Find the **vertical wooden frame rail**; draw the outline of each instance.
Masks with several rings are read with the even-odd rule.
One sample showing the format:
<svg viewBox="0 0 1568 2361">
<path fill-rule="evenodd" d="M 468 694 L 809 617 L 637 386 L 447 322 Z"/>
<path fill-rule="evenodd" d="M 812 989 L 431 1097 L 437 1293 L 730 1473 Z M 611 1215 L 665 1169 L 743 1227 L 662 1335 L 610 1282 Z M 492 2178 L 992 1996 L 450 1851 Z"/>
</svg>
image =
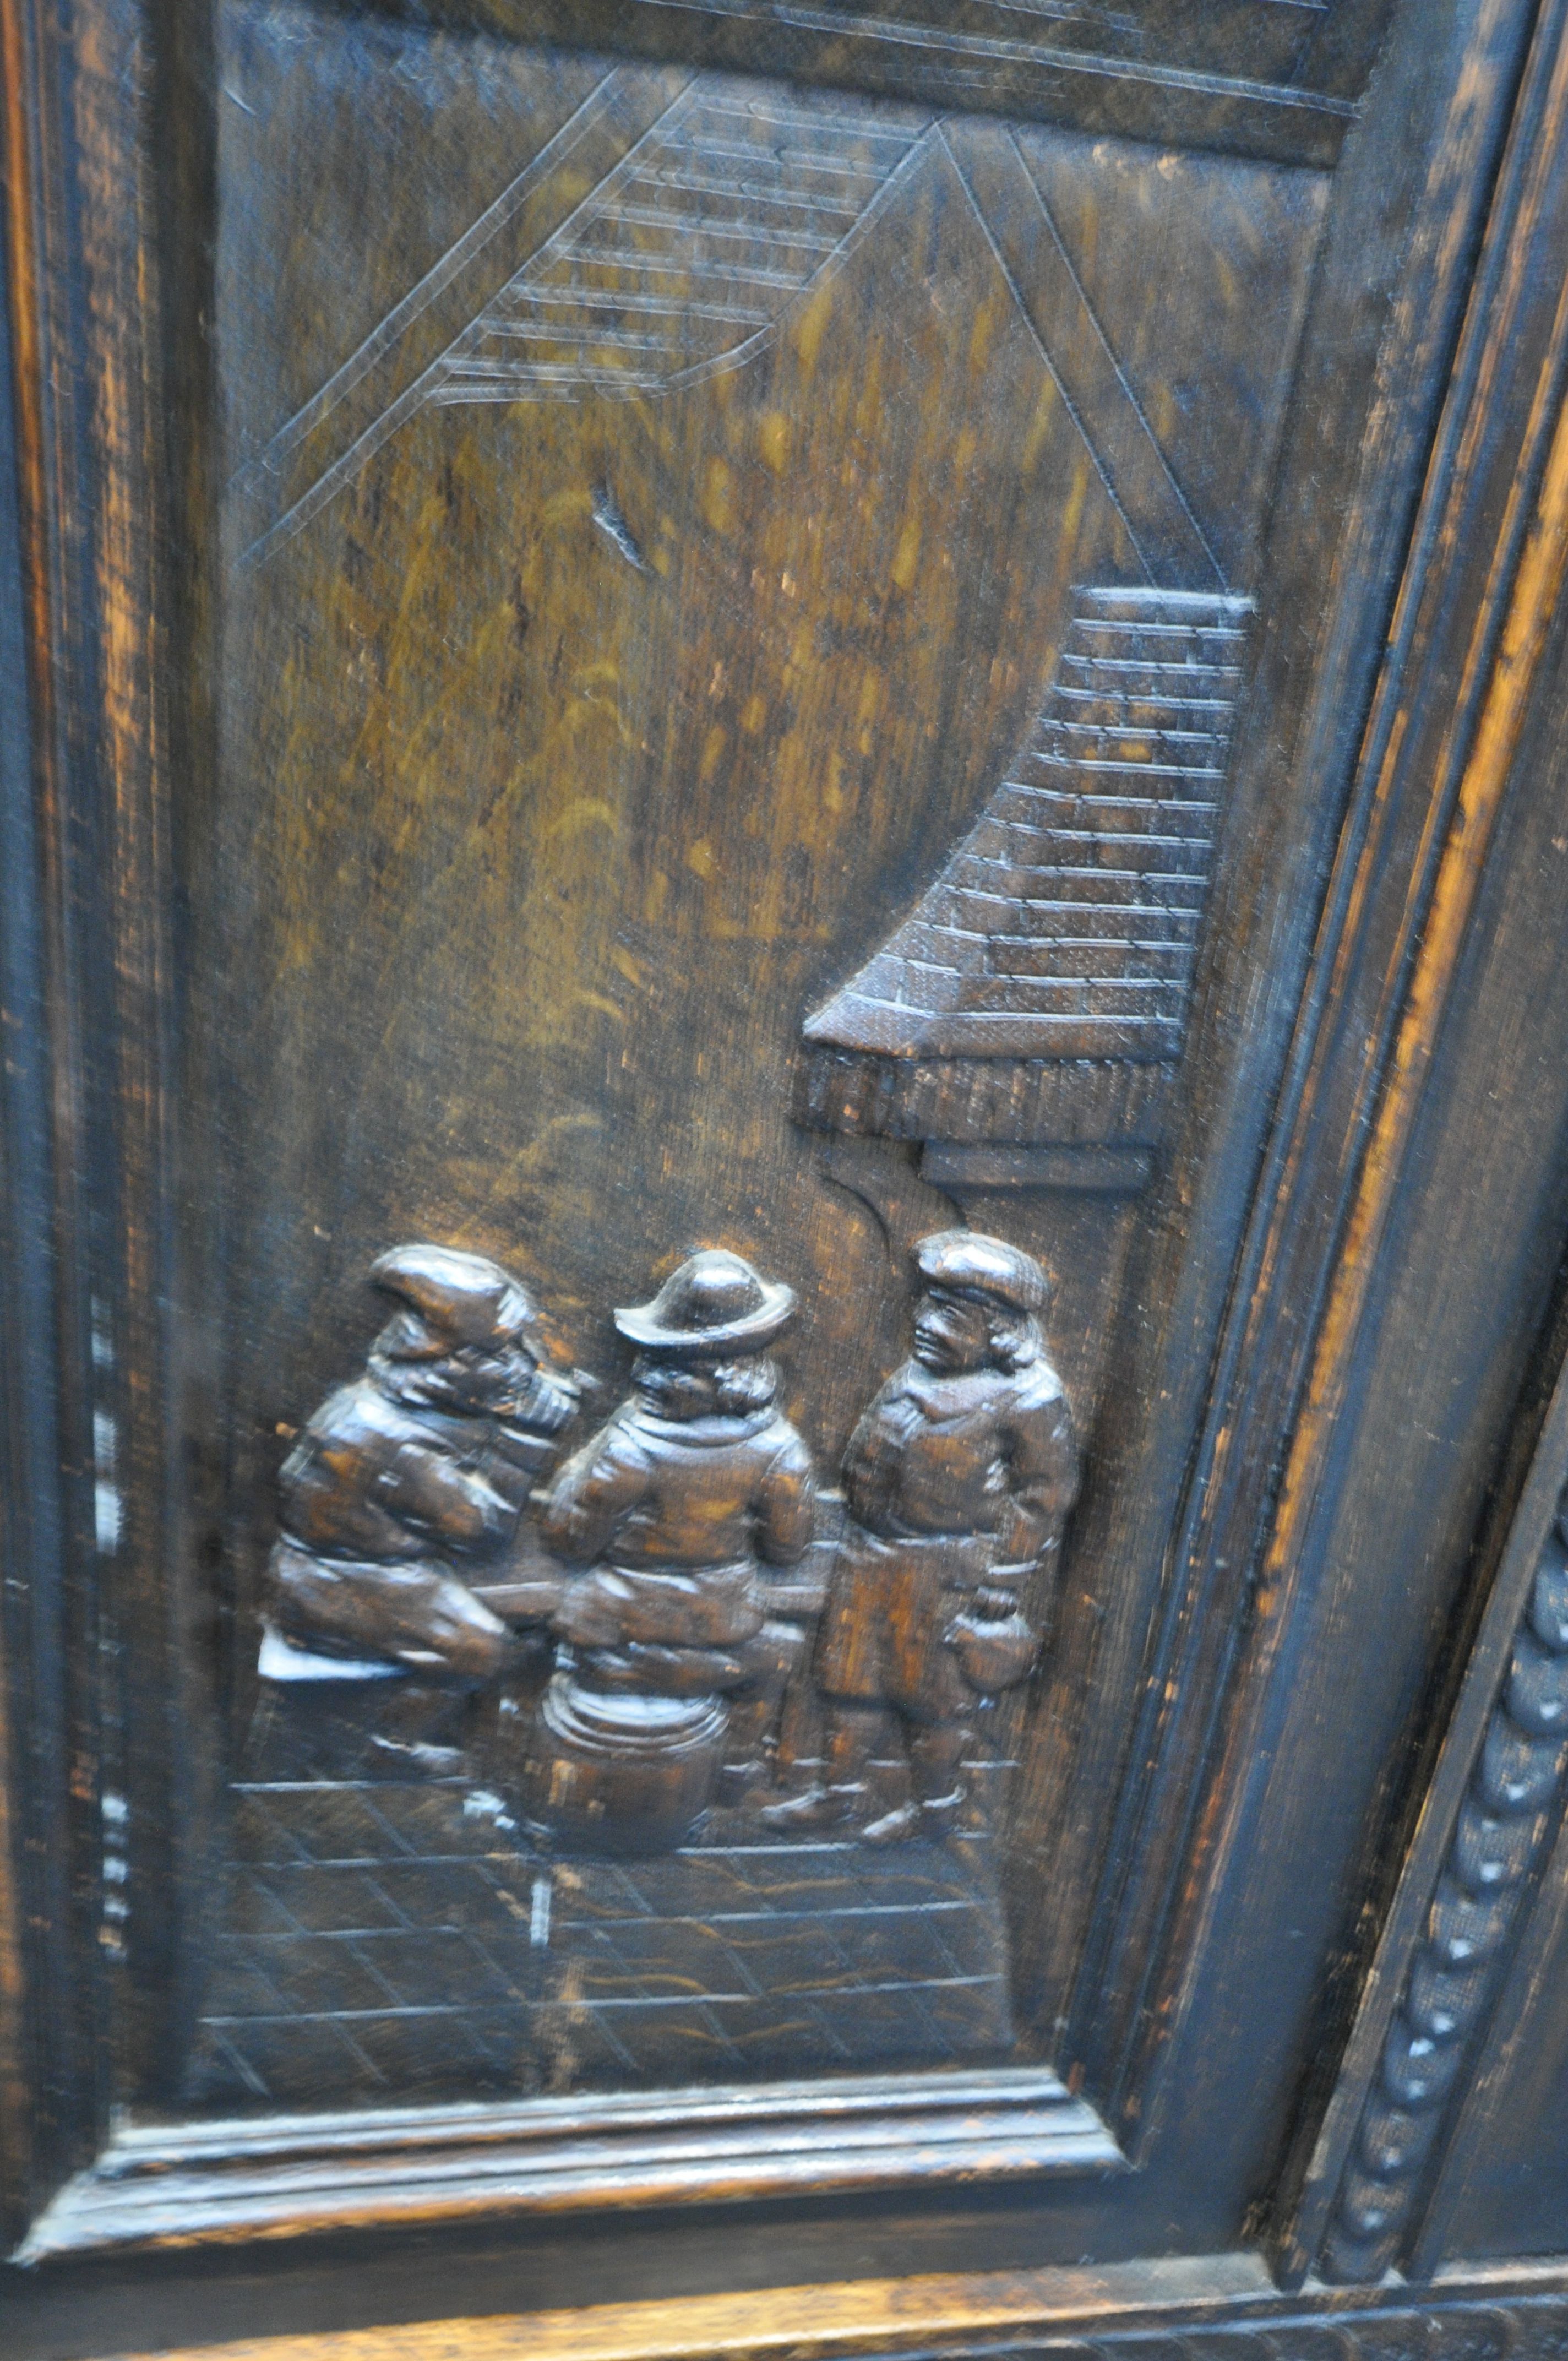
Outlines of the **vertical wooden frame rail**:
<svg viewBox="0 0 1568 2361">
<path fill-rule="evenodd" d="M 58 46 L 30 11 L 5 16 L 8 334 L 16 533 L 6 599 L 16 620 L 26 697 L 14 709 L 17 742 L 8 785 L 21 799 L 13 835 L 6 985 L 25 997 L 8 1015 L 31 1053 L 12 1088 L 7 1131 L 8 1225 L 14 1284 L 27 1268 L 30 1366 L 7 1359 L 7 1411 L 17 1489 L 7 1488 L 6 1672 L 13 1747 L 6 1765 L 16 1891 L 12 2074 L 17 2096 L 7 2148 L 7 2194 L 16 2222 L 92 2147 L 79 2125 L 80 2093 L 94 2052 L 90 2003 L 82 1991 L 83 1897 L 95 1850 L 90 1813 L 70 1791 L 82 1698 L 66 1697 L 66 1639 L 74 1601 L 67 1569 L 91 1543 L 82 1429 L 62 1397 L 65 1352 L 83 1367 L 83 1304 L 61 1263 L 80 1218 L 73 1185 L 82 1117 L 74 1077 L 78 1012 L 67 989 L 72 939 L 62 873 L 73 764 L 80 778 L 83 756 L 70 736 L 70 692 L 57 619 L 75 601 L 67 491 L 80 477 L 82 438 L 70 413 L 71 379 L 52 379 L 44 356 L 61 327 L 43 209 L 58 139 Z M 22 1075 L 34 1083 L 30 1125 L 18 1104 Z"/>
<path fill-rule="evenodd" d="M 1321 258 L 1265 557 L 1283 607 L 1310 581 L 1332 586 L 1307 629 L 1264 629 L 1233 759 L 1232 831 L 1247 854 L 1220 888 L 1201 972 L 1190 1071 L 1202 1074 L 1214 1039 L 1238 1034 L 1243 1044 L 1212 1107 L 1193 1095 L 1128 1282 L 1127 1304 L 1170 1297 L 1168 1322 L 1153 1334 L 1128 1310 L 1127 1396 L 1104 1421 L 1100 1451 L 1140 1507 L 1116 1560 L 1129 1579 L 1141 1558 L 1162 1565 L 1160 1602 L 1150 1630 L 1118 1631 L 1113 1606 L 1099 1649 L 1141 1661 L 1140 1707 L 1131 1727 L 1093 1712 L 1094 1668 L 1076 1656 L 1052 1668 L 1051 1703 L 1100 1774 L 1083 1781 L 1063 1839 L 1074 1874 L 1098 1885 L 1087 1928 L 1041 1928 L 1039 2004 L 1067 2027 L 1064 2051 L 1135 2152 L 1146 2152 L 1161 2077 L 1201 1958 L 1176 1916 L 1203 1889 L 1207 1814 L 1238 1758 L 1216 1777 L 1217 1750 L 1253 1609 L 1254 1564 L 1334 1254 L 1366 1105 L 1388 1035 L 1374 1036 L 1369 1081 L 1361 1035 L 1336 996 L 1359 966 L 1379 972 L 1381 909 L 1354 898 L 1353 883 L 1380 812 L 1360 751 L 1432 445 L 1431 438 L 1529 28 L 1529 15 L 1484 7 L 1455 20 L 1425 19 L 1429 48 L 1392 43 L 1382 62 L 1385 98 L 1427 127 L 1408 221 L 1398 214 L 1386 157 L 1351 138 L 1340 167 L 1352 190 Z M 1266 849 L 1322 882 L 1322 903 L 1298 932 Z M 1354 436 L 1354 464 L 1334 504 L 1322 500 L 1321 469 L 1336 432 Z M 1374 381 L 1366 411 L 1345 422 L 1341 357 L 1353 348 Z M 1307 821 L 1283 854 L 1274 833 L 1280 783 L 1297 781 Z M 1031 1794 L 1040 1826 L 1059 1828 L 1065 1796 L 1047 1770 Z M 1379 857 L 1390 908 L 1400 908 L 1409 847 Z"/>
<path fill-rule="evenodd" d="M 1356 1377 L 1387 1227 L 1408 1180 L 1409 1147 L 1561 579 L 1555 430 L 1563 381 L 1559 322 L 1539 291 L 1553 271 L 1562 11 L 1541 10 L 1500 170 L 1369 713 L 1246 1243 L 1235 1276 L 1171 1586 L 1170 1624 L 1153 1662 L 1150 1699 L 1098 1931 L 1080 1969 L 1074 2038 L 1092 2088 L 1119 2094 L 1113 2120 L 1143 2144 L 1167 2092 L 1166 2056 L 1191 2003 L 1221 1895 L 1242 1874 L 1305 1632 L 1316 1521 L 1334 1497 L 1336 1421 Z M 1457 120 L 1441 153 L 1449 162 L 1466 135 Z M 1261 1433 L 1281 1438 L 1277 1458 L 1257 1447 Z"/>
<path fill-rule="evenodd" d="M 1357 1320 L 1370 1290 L 1399 1155 L 1413 1126 L 1489 848 L 1553 631 L 1568 555 L 1567 292 L 1561 266 L 1568 188 L 1568 63 L 1563 11 L 1543 10 L 1499 185 L 1450 404 L 1451 465 L 1434 471 L 1428 496 L 1430 566 L 1408 585 L 1415 725 L 1380 756 L 1383 780 L 1426 776 L 1438 789 L 1427 826 L 1433 897 L 1400 1010 L 1397 1040 L 1266 1559 L 1266 1582 L 1310 1559 L 1311 1482 L 1354 1369 Z M 1311 2093 L 1277 2200 L 1277 2261 L 1295 2284 L 1316 2257 L 1334 2279 L 1373 2278 L 1391 2260 L 1437 2260 L 1417 2246 L 1416 2196 L 1428 2179 L 1455 2079 L 1469 2072 L 1531 1862 L 1523 1854 L 1529 1811 L 1498 1835 L 1509 1858 L 1475 1868 L 1483 1887 L 1502 1877 L 1508 1905 L 1492 1941 L 1472 1945 L 1464 1928 L 1450 1960 L 1442 1906 L 1432 1899 L 1448 1847 L 1475 1854 L 1491 1810 L 1511 1813 L 1492 1761 L 1530 1743 L 1497 1700 L 1519 1651 L 1537 1651 L 1530 1622 L 1562 1479 L 1562 1390 L 1559 1385 L 1464 1676 L 1464 1682 L 1360 2004 L 1349 2048 L 1332 2094 Z M 1527 1800 L 1547 1810 L 1553 1796 L 1543 1771 Z"/>
<path fill-rule="evenodd" d="M 49 1223 L 43 1180 L 47 1171 L 47 1107 L 37 1037 L 40 994 L 36 898 L 30 888 L 35 868 L 27 639 L 20 591 L 23 577 L 16 425 L 9 301 L 0 312 L 0 563 L 6 591 L 0 608 L 0 668 L 11 689 L 0 703 L 0 795 L 4 799 L 5 907 L 0 996 L 7 1053 L 4 1135 L 6 1299 L 37 1345 L 26 1372 L 9 1373 L 5 1388 L 5 1555 L 7 1598 L 32 1601 L 38 1574 L 57 1555 L 52 1523 L 58 1459 L 54 1426 L 54 1374 L 49 1352 Z M 6 1631 L 0 1831 L 0 2040 L 7 2121 L 19 2125 L 31 2119 L 38 2093 L 27 2011 L 28 1900 L 14 1728 L 26 1730 L 27 1700 L 11 1676 L 30 1636 L 13 1607 Z M 9 2232 L 27 2218 L 30 2157 L 15 2137 L 4 2149 L 4 2213 Z"/>
<path fill-rule="evenodd" d="M 1310 2095 L 1276 2212 L 1278 2267 L 1293 2284 L 1312 2266 L 1337 2280 L 1370 2279 L 1392 2263 L 1426 2274 L 1442 2259 L 1441 2230 L 1424 2227 L 1422 2211 L 1473 2076 L 1560 1802 L 1552 1608 L 1561 1548 L 1553 1529 L 1565 1474 L 1563 1385 L 1560 1378 L 1484 1606 L 1442 1746 L 1375 1951 L 1338 2076 Z M 1562 11 L 1544 11 L 1466 332 L 1471 361 L 1455 386 L 1459 453 L 1451 476 L 1433 479 L 1437 562 L 1423 589 L 1422 664 L 1462 688 L 1447 707 L 1428 700 L 1445 733 L 1436 747 L 1435 776 L 1459 774 L 1456 811 L 1438 870 L 1433 907 L 1408 994 L 1392 1075 L 1375 1131 L 1374 1156 L 1408 1132 L 1489 841 L 1532 710 L 1552 711 L 1552 642 L 1561 641 L 1560 600 L 1568 555 L 1568 291 L 1562 266 L 1568 194 L 1568 55 Z M 1336 1388 L 1330 1352 L 1323 1351 L 1292 1459 L 1303 1471 L 1321 1449 Z M 1341 1301 L 1365 1279 L 1376 1241 L 1375 1163 L 1340 1283 Z M 1271 1552 L 1283 1558 L 1308 1510 L 1288 1494 Z M 1467 570 L 1471 519 L 1479 511 L 1494 522 Z M 1410 750 L 1421 761 L 1437 729 L 1431 723 Z"/>
<path fill-rule="evenodd" d="M 1395 1896 L 1385 1922 L 1340 2073 L 1313 2144 L 1279 2261 L 1288 2282 L 1299 2284 L 1309 2265 L 1332 2282 L 1372 2282 L 1395 2264 L 1427 2278 L 1442 2259 L 1442 2243 L 1423 2235 L 1422 2202 L 1442 2168 L 1444 2141 L 1464 2102 L 1561 1812 L 1563 1758 L 1559 1726 L 1568 1706 L 1568 1555 L 1558 1523 L 1568 1506 L 1568 1378 L 1560 1376 L 1533 1455 Z"/>
<path fill-rule="evenodd" d="M 178 1938 L 166 1848 L 180 1745 L 163 1515 L 167 1495 L 163 1374 L 168 884 L 165 848 L 157 574 L 162 473 L 153 359 L 159 327 L 144 117 L 148 66 L 145 19 L 128 5 L 60 9 L 20 0 L 3 10 L 7 324 L 16 532 L 4 597 L 27 697 L 9 716 L 5 860 L 6 1120 L 7 1434 L 5 1642 L 15 1968 L 8 1985 L 14 2107 L 6 2109 L 6 2196 L 17 2227 L 64 2174 L 94 2153 L 114 2100 L 114 2059 L 142 2080 Z"/>
<path fill-rule="evenodd" d="M 202 1751 L 201 1639 L 181 1577 L 179 1488 L 170 1459 L 171 963 L 176 893 L 170 824 L 170 743 L 194 763 L 200 725 L 171 719 L 170 678 L 192 659 L 201 592 L 175 608 L 169 576 L 192 563 L 201 489 L 181 490 L 162 402 L 170 319 L 195 306 L 164 282 L 156 93 L 184 20 L 144 16 L 129 0 L 3 0 L 7 79 L 8 315 L 16 419 L 17 635 L 27 647 L 27 713 L 6 735 L 5 1018 L 18 1043 L 6 1077 L 6 1279 L 27 1330 L 7 1365 L 7 1620 L 10 1851 L 17 1898 L 1 1905 L 0 2015 L 8 2037 L 9 2123 L 39 2127 L 30 2148 L 7 2147 L 9 2220 L 18 2234 L 60 2180 L 99 2155 L 115 2098 L 165 2095 L 179 2039 L 193 1763 Z M 1108 1861 L 1078 1976 L 1070 2053 L 1123 2131 L 1147 2139 L 1159 2076 L 1203 1960 L 1212 1901 L 1247 1832 L 1251 1763 L 1290 1664 L 1290 1623 L 1328 1419 L 1338 1397 L 1469 905 L 1561 554 L 1531 517 L 1558 483 L 1548 452 L 1560 357 L 1530 344 L 1520 236 L 1550 247 L 1562 5 L 1548 0 L 1448 405 L 1434 449 L 1430 435 L 1530 12 L 1514 0 L 1444 9 L 1435 133 L 1411 231 L 1389 228 L 1356 496 L 1309 544 L 1334 570 L 1320 641 L 1264 650 L 1263 667 L 1298 677 L 1290 758 L 1321 791 L 1321 858 L 1337 842 L 1315 953 L 1284 968 L 1226 1109 L 1227 1191 L 1256 1191 L 1240 1272 L 1203 1272 L 1165 1350 L 1194 1360 L 1212 1391 L 1138 1730 L 1091 1733 L 1117 1814 L 1080 1851 L 1084 1877 Z M 389 2218 L 386 2185 L 295 2207 L 266 2177 L 230 2205 L 243 2158 L 177 2125 L 114 2167 L 195 2172 L 217 2235 Z M 1423 468 L 1430 478 L 1371 719 L 1360 732 Z M 1469 606 L 1453 591 L 1452 558 L 1484 539 L 1497 559 Z M 1306 438 L 1277 533 L 1305 522 L 1313 455 Z M 1258 734 L 1242 753 L 1255 809 L 1279 754 Z M 1257 1576 L 1278 1447 L 1293 1433 L 1278 1523 Z M 1266 1144 L 1258 1117 L 1300 1004 L 1277 1118 Z M 1333 336 L 1322 332 L 1303 402 L 1327 399 Z M 1206 986 L 1212 1016 L 1235 982 L 1215 953 Z M 1469 666 L 1455 717 L 1443 692 L 1457 645 Z M 1072 1960 L 1046 1960 L 1039 1987 L 1058 2000 Z M 93 2237 L 140 2235 L 105 2205 Z M 188 499 L 185 538 L 170 555 L 159 538 Z M 1414 87 L 1422 65 L 1408 32 L 1398 66 Z M 1245 1466 L 1232 1449 L 1242 1411 L 1255 1440 Z"/>
</svg>

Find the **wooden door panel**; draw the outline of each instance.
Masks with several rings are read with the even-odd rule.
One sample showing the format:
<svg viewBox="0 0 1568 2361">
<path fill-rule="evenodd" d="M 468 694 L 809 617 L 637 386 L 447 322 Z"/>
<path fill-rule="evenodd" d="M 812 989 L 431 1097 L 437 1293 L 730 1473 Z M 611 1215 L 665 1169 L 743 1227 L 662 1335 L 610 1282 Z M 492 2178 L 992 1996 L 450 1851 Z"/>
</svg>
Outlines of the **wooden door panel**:
<svg viewBox="0 0 1568 2361">
<path fill-rule="evenodd" d="M 1258 533 L 1327 196 L 1322 174 L 668 68 L 336 23 L 241 6 L 220 22 L 217 360 L 227 445 L 222 742 L 192 995 L 219 1133 L 230 1477 L 221 1550 L 230 1572 L 241 1774 L 278 1464 L 366 1326 L 366 1271 L 389 1244 L 426 1237 L 495 1257 L 528 1280 L 567 1359 L 620 1393 L 629 1362 L 605 1319 L 695 1246 L 725 1246 L 796 1289 L 806 1313 L 788 1347 L 788 1408 L 829 1485 L 857 1416 L 903 1347 L 908 1247 L 968 1214 L 1042 1257 L 1058 1287 L 1049 1325 L 1079 1428 L 1091 1433 L 1120 1264 L 1179 1056 L 1248 631 Z M 713 1867 L 563 1872 L 497 1842 L 518 1795 L 499 1755 L 488 1819 L 433 1797 L 291 1804 L 264 1778 L 234 1822 L 241 1869 L 187 2089 L 208 2105 L 698 2080 L 1012 2057 L 1004 1937 L 992 1875 L 949 1853 L 846 1864 L 839 1842 L 759 1850 L 756 1815 L 730 1814 Z M 1014 1696 L 974 1730 L 974 1784 L 997 1791 L 1031 1721 Z M 779 1777 L 800 1789 L 822 1737 L 806 1696 Z M 400 201 L 367 212 L 367 193 L 395 154 Z M 909 1093 L 997 1103 L 959 1119 Z M 896 1736 L 883 1735 L 886 1802 L 899 1808 Z M 866 1092 L 905 1091 L 894 1118 L 866 1112 Z M 924 978 L 948 1005 L 913 1021 Z"/>
<path fill-rule="evenodd" d="M 1520 1110 L 1533 1085 L 1498 1006 L 1527 973 L 1545 789 L 1480 866 L 1503 796 L 1549 610 L 1551 324 L 1544 304 L 1559 25 L 1508 0 L 1051 11 L 484 5 L 357 14 L 232 0 L 141 16 L 80 0 L 79 54 L 14 10 L 23 186 L 52 192 L 21 257 L 20 486 L 42 836 L 12 846 L 50 920 L 7 987 L 53 1012 L 5 1104 L 39 1159 L 12 1237 L 49 1214 L 60 1248 L 48 1381 L 16 1394 L 16 1466 L 61 1457 L 68 1548 L 37 1523 L 20 1710 L 38 1777 L 16 1805 L 28 1922 L 3 1991 L 47 2103 L 11 2192 L 28 2257 L 440 2224 L 496 2286 L 498 2214 L 527 2217 L 532 2301 L 569 2301 L 596 2217 L 631 2209 L 614 2289 L 767 2279 L 773 2224 L 825 2274 L 889 2267 L 917 2235 L 937 2267 L 1234 2247 L 1273 2210 L 1287 2268 L 1320 2241 L 1286 2226 L 1409 1797 L 1389 1768 L 1468 1619 L 1467 1558 L 1540 1344 L 1531 1306 L 1561 1224 L 1556 1148 L 1481 1175 L 1475 1203 L 1513 1209 L 1485 1320 L 1432 1295 L 1433 1387 L 1464 1382 L 1468 1422 L 1436 1474 L 1409 1436 L 1397 1548 L 1327 1545 L 1375 1490 L 1376 1387 L 1447 1236 L 1418 1170 L 1463 1165 L 1484 1059 Z M 1341 1624 L 1398 1635 L 1343 1671 Z M 1486 1283 L 1468 1238 L 1451 1292 Z M 1356 1406 L 1336 1456 L 1325 1401 Z"/>
</svg>

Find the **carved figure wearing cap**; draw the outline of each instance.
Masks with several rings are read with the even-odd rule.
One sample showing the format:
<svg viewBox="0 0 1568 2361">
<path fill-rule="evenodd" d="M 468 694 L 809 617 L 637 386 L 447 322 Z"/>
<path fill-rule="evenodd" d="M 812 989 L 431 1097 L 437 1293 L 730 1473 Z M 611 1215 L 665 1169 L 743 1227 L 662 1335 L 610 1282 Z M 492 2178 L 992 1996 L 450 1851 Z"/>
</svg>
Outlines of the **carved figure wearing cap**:
<svg viewBox="0 0 1568 2361">
<path fill-rule="evenodd" d="M 794 1627 L 769 1626 L 768 1575 L 799 1561 L 814 1535 L 814 1468 L 804 1441 L 776 1406 L 777 1373 L 765 1353 L 794 1314 L 795 1295 L 726 1250 L 707 1249 L 687 1258 L 649 1303 L 616 1312 L 617 1329 L 639 1348 L 630 1397 L 557 1475 L 542 1515 L 543 1539 L 558 1558 L 584 1570 L 566 1583 L 554 1626 L 565 1648 L 535 1726 L 526 1780 L 532 1814 L 571 1840 L 610 1850 L 653 1850 L 679 1842 L 713 1795 L 722 1763 L 734 1761 L 735 1725 L 760 1723 L 783 1686 Z"/>
<path fill-rule="evenodd" d="M 409 1672 L 451 1682 L 477 1682 L 499 1669 L 510 1651 L 508 1627 L 475 1593 L 468 1579 L 512 1542 L 529 1490 L 551 1466 L 579 1401 L 576 1381 L 550 1366 L 533 1303 L 521 1283 L 490 1259 L 438 1246 L 416 1243 L 383 1254 L 370 1268 L 373 1283 L 398 1300 L 398 1309 L 375 1340 L 364 1372 L 334 1391 L 311 1419 L 280 1471 L 282 1532 L 272 1554 L 263 1673 L 276 1679 L 304 1675 L 313 1657 L 343 1673 Z"/>
<path fill-rule="evenodd" d="M 1038 1317 L 1047 1298 L 1045 1273 L 1029 1255 L 994 1237 L 959 1229 L 925 1238 L 914 1253 L 923 1288 L 915 1309 L 913 1356 L 884 1382 L 853 1432 L 842 1470 L 849 1519 L 837 1557 L 813 1669 L 827 1703 L 825 1779 L 805 1795 L 769 1807 L 763 1817 L 778 1828 L 857 1824 L 870 1841 L 945 1832 L 958 1821 L 965 1796 L 959 1767 L 969 1726 L 979 1705 L 1026 1677 L 1039 1644 L 1026 1610 L 1047 1583 L 1079 1483 L 1079 1460 L 1068 1400 L 1046 1352 Z M 890 1709 L 903 1735 L 910 1775 L 910 1800 L 873 1817 L 868 1764 Z"/>
</svg>

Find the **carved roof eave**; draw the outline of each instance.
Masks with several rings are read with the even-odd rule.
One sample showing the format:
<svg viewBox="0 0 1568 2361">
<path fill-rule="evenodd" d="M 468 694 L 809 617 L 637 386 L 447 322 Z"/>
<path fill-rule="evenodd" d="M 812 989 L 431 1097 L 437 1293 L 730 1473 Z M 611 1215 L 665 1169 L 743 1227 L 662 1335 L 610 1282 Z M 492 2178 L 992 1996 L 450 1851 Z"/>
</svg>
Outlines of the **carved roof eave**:
<svg viewBox="0 0 1568 2361">
<path fill-rule="evenodd" d="M 811 1128 L 981 1147 L 1145 1149 L 1156 1146 L 1182 1043 L 1250 603 L 1232 594 L 1081 586 L 1046 704 L 1025 747 L 932 884 L 867 961 L 805 1021 L 797 1113 Z"/>
</svg>

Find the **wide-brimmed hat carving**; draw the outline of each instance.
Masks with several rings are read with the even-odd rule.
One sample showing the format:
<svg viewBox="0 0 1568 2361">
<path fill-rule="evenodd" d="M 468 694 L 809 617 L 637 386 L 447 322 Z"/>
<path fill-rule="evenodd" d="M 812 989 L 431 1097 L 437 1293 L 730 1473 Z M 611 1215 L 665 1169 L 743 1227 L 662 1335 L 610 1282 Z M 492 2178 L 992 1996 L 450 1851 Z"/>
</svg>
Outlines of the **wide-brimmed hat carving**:
<svg viewBox="0 0 1568 2361">
<path fill-rule="evenodd" d="M 642 1348 L 672 1356 L 741 1355 L 762 1349 L 782 1331 L 795 1311 L 795 1292 L 784 1283 L 765 1281 L 744 1258 L 724 1249 L 703 1249 L 685 1261 L 647 1304 L 616 1309 L 613 1321 L 620 1334 Z"/>
</svg>

